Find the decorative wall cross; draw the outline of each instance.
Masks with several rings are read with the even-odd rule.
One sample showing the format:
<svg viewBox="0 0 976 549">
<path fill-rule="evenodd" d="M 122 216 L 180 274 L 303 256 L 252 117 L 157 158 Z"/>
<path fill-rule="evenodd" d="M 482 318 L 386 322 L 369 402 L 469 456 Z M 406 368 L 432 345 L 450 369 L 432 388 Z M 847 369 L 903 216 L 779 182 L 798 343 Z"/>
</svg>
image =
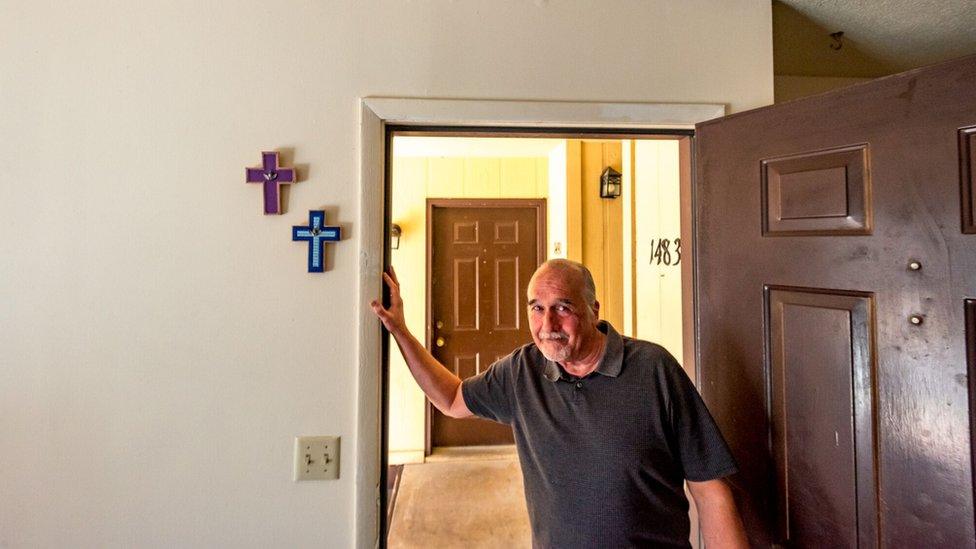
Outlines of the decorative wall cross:
<svg viewBox="0 0 976 549">
<path fill-rule="evenodd" d="M 296 174 L 294 168 L 283 168 L 278 165 L 279 152 L 262 152 L 263 164 L 262 168 L 246 168 L 246 182 L 251 183 L 263 183 L 264 209 L 264 214 L 281 214 L 280 189 L 280 184 L 288 184 L 296 181 Z"/>
<path fill-rule="evenodd" d="M 341 231 L 340 226 L 324 226 L 325 212 L 321 210 L 311 210 L 309 214 L 309 226 L 292 226 L 292 241 L 308 241 L 308 272 L 324 272 L 324 241 L 340 241 Z"/>
</svg>

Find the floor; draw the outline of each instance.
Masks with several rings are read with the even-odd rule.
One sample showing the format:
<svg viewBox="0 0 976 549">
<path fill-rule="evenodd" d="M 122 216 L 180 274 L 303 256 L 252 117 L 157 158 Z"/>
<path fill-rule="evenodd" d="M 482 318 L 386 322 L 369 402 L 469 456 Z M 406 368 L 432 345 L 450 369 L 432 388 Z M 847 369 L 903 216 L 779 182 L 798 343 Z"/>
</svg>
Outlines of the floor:
<svg viewBox="0 0 976 549">
<path fill-rule="evenodd" d="M 400 477 L 387 546 L 397 549 L 430 548 L 496 548 L 513 549 L 531 546 L 531 536 L 518 460 L 513 446 L 496 447 L 437 448 L 424 464 L 406 464 Z"/>
</svg>

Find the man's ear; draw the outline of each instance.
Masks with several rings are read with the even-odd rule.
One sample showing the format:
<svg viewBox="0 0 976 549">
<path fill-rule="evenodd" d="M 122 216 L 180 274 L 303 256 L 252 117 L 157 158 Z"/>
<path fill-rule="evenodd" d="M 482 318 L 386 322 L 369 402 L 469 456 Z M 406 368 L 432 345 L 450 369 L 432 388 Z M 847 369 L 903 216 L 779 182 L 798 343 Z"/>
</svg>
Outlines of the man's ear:
<svg viewBox="0 0 976 549">
<path fill-rule="evenodd" d="M 599 319 L 599 313 L 600 305 L 599 301 L 594 301 L 592 308 L 595 319 Z"/>
</svg>

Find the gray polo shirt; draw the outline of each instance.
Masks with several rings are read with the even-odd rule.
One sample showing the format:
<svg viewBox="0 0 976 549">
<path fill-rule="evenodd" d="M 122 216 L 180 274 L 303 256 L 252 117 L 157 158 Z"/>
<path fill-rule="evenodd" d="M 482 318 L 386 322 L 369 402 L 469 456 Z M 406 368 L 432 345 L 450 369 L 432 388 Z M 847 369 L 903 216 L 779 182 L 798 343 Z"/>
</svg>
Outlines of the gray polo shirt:
<svg viewBox="0 0 976 549">
<path fill-rule="evenodd" d="M 736 472 L 736 465 L 718 429 L 689 378 L 666 349 L 652 343 L 621 336 L 608 323 L 601 321 L 599 327 L 607 336 L 606 350 L 598 369 L 582 379 L 568 374 L 559 364 L 547 360 L 533 343 L 523 346 L 478 375 L 463 381 L 462 392 L 466 405 L 475 415 L 512 425 L 519 455 L 535 547 L 689 547 L 688 501 L 683 490 L 683 480 L 701 481 L 724 477 Z"/>
</svg>

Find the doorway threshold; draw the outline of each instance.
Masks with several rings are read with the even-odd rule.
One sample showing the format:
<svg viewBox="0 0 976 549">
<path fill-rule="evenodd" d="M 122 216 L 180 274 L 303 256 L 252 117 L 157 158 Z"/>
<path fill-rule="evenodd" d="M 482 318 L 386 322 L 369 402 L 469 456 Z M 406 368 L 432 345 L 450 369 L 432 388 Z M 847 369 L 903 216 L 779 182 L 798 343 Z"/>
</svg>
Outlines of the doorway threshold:
<svg viewBox="0 0 976 549">
<path fill-rule="evenodd" d="M 426 457 L 426 462 L 469 461 L 510 460 L 517 460 L 517 453 L 514 445 L 493 445 L 489 446 L 467 446 L 445 447 L 434 447 L 431 454 Z"/>
</svg>

